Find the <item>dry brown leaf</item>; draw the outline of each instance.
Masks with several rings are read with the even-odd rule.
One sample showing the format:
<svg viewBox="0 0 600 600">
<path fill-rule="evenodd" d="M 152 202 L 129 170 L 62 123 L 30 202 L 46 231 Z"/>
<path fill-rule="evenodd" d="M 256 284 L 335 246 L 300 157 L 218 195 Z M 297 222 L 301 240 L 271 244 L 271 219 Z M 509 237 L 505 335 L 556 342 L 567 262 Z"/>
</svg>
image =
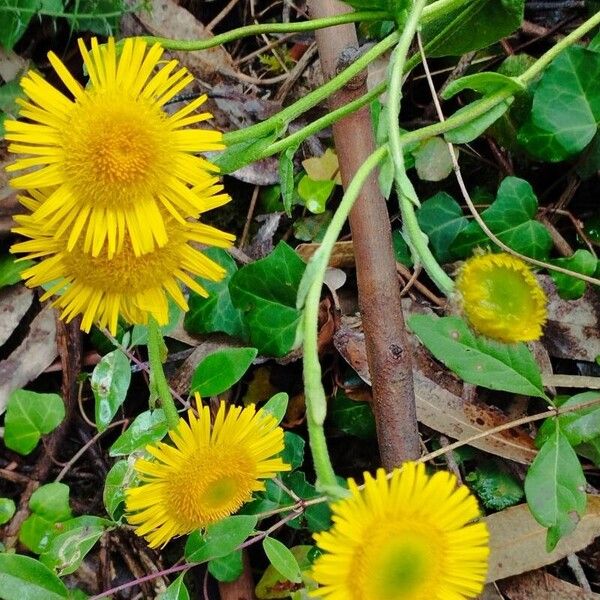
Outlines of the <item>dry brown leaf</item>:
<svg viewBox="0 0 600 600">
<path fill-rule="evenodd" d="M 34 318 L 22 343 L 4 360 L 0 361 L 0 414 L 4 412 L 10 393 L 15 390 L 23 387 L 42 373 L 53 361 L 57 355 L 56 336 L 56 315 L 54 309 L 48 305 Z"/>
<path fill-rule="evenodd" d="M 207 32 L 203 24 L 196 20 L 192 14 L 172 0 L 152 0 L 148 2 L 150 11 L 142 10 L 135 13 L 135 19 L 152 35 L 173 39 L 188 40 L 201 40 L 213 37 L 211 33 Z M 179 61 L 196 75 L 209 82 L 218 79 L 218 75 L 227 74 L 235 71 L 233 60 L 227 51 L 221 45 L 210 49 L 196 52 L 171 52 Z M 127 0 L 130 7 L 139 4 L 133 0 Z"/>
<path fill-rule="evenodd" d="M 351 241 L 336 242 L 329 261 L 329 267 L 342 268 L 353 268 L 355 264 L 353 245 Z M 309 243 L 305 244 L 299 244 L 295 249 L 296 252 L 306 263 L 320 247 L 320 243 Z"/>
<path fill-rule="evenodd" d="M 33 300 L 33 292 L 23 285 L 13 285 L 0 290 L 0 347 L 4 344 L 18 326 L 21 320 L 32 304 Z"/>
<path fill-rule="evenodd" d="M 521 504 L 491 515 L 485 518 L 490 532 L 490 543 L 491 551 L 487 581 L 494 581 L 534 570 L 557 561 L 572 553 L 579 551 L 588 546 L 600 533 L 600 496 L 587 495 L 587 511 L 572 534 L 561 539 L 555 549 L 551 553 L 546 552 L 546 529 L 536 522 L 526 504 Z"/>
<path fill-rule="evenodd" d="M 556 600 L 600 600 L 600 595 L 595 593 L 585 591 L 581 588 L 556 577 L 542 570 L 535 571 L 509 578 L 498 583 L 504 596 L 510 600 L 530 600 L 536 598 L 540 599 L 545 598 Z"/>
<path fill-rule="evenodd" d="M 548 311 L 548 319 L 544 329 L 544 337 L 542 341 L 547 348 L 550 355 L 559 358 L 588 361 L 593 362 L 600 353 L 600 331 L 597 326 L 600 319 L 600 297 L 596 290 L 589 287 L 583 297 L 577 300 L 564 300 L 559 297 L 552 281 L 547 275 L 539 278 L 549 298 Z"/>
<path fill-rule="evenodd" d="M 411 335 L 413 346 L 413 372 L 417 413 L 418 420 L 427 426 L 454 439 L 463 440 L 508 422 L 507 416 L 497 408 L 480 402 L 465 402 L 461 396 L 462 384 L 442 367 L 435 363 Z M 490 453 L 524 464 L 531 463 L 536 453 L 532 438 L 521 428 L 514 428 L 509 430 L 484 437 L 473 442 L 473 446 Z M 343 317 L 341 325 L 334 337 L 334 346 L 366 383 L 371 384 L 366 357 L 364 334 L 360 328 L 350 326 L 351 320 Z M 359 325 L 360 321 L 355 321 L 355 325 Z"/>
</svg>

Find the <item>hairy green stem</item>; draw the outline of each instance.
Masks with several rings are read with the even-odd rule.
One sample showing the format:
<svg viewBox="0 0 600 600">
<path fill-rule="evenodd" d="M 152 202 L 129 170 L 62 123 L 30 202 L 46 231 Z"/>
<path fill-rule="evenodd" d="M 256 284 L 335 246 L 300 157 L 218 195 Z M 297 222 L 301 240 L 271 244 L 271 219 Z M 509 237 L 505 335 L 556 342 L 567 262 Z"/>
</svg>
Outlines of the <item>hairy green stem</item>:
<svg viewBox="0 0 600 600">
<path fill-rule="evenodd" d="M 164 372 L 161 351 L 164 345 L 163 337 L 159 326 L 154 317 L 150 314 L 147 327 L 148 331 L 148 340 L 147 345 L 151 379 L 159 398 L 161 406 L 164 411 L 169 429 L 175 428 L 179 422 L 179 416 Z"/>
<path fill-rule="evenodd" d="M 300 306 L 304 303 L 303 326 L 303 369 L 309 438 L 311 450 L 320 487 L 325 490 L 335 490 L 338 486 L 328 453 L 323 427 L 327 410 L 325 393 L 322 382 L 322 375 L 318 352 L 318 317 L 320 296 L 325 274 L 333 248 L 364 183 L 372 171 L 386 154 L 386 147 L 380 147 L 361 166 L 350 183 L 329 225 L 319 248 L 310 261 L 301 284 L 308 282 L 307 294 L 304 302 L 299 298 Z"/>
</svg>

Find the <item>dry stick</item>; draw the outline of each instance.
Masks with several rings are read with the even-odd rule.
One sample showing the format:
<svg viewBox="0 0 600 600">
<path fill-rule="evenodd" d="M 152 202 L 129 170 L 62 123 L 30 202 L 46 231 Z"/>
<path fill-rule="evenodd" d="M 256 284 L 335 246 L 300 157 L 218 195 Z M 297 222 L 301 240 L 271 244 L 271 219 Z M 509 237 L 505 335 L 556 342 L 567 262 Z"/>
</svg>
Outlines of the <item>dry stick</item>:
<svg viewBox="0 0 600 600">
<path fill-rule="evenodd" d="M 231 0 L 205 27 L 205 32 L 212 32 L 213 29 L 228 15 L 238 2 L 238 0 Z"/>
<path fill-rule="evenodd" d="M 373 401 L 381 460 L 384 467 L 391 469 L 406 460 L 418 457 L 420 452 L 409 345 L 405 328 L 399 287 L 396 276 L 396 264 L 392 249 L 391 230 L 386 204 L 378 186 L 377 177 L 374 172 L 366 182 L 350 214 L 350 224 L 355 252 L 359 299 L 366 342 L 368 366 L 372 375 Z M 375 149 L 369 108 L 365 107 L 333 124 L 333 133 L 344 189 L 348 185 L 357 169 Z M 335 75 L 342 52 L 359 47 L 354 25 L 341 25 L 315 34 L 325 77 L 330 78 Z M 366 77 L 352 82 L 331 97 L 329 108 L 333 110 L 366 93 Z M 316 18 L 338 15 L 350 10 L 348 6 L 336 0 L 310 0 L 309 5 L 311 17 Z"/>
</svg>

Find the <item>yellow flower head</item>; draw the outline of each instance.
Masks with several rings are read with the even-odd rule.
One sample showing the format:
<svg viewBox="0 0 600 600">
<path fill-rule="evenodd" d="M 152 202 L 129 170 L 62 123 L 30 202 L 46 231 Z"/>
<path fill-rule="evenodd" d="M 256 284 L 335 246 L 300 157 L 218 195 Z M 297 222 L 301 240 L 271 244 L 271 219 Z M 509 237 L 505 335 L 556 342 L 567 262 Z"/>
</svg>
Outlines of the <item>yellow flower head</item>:
<svg viewBox="0 0 600 600">
<path fill-rule="evenodd" d="M 383 469 L 377 471 L 375 479 L 365 472 L 365 487 L 361 491 L 353 480 L 349 480 L 350 496 L 332 505 L 334 526 L 328 531 L 314 534 L 318 547 L 325 552 L 314 562 L 312 576 L 321 585 L 312 595 L 334 600 L 456 600 L 475 597 L 482 591 L 487 569 L 488 549 L 488 532 L 485 523 L 468 524 L 479 517 L 478 503 L 465 486 L 457 487 L 456 477 L 442 470 L 431 476 L 427 475 L 423 464 L 409 462 L 394 470 L 389 481 Z"/>
<path fill-rule="evenodd" d="M 467 260 L 461 268 L 456 281 L 456 288 L 459 293 L 463 311 L 472 327 L 478 332 L 490 338 L 508 343 L 512 343 L 537 340 L 542 336 L 542 329 L 547 317 L 547 298 L 542 288 L 526 263 L 522 260 L 506 253 L 476 255 Z"/>
<path fill-rule="evenodd" d="M 209 293 L 191 276 L 199 276 L 212 281 L 219 281 L 225 275 L 225 270 L 194 247 L 193 242 L 221 247 L 228 247 L 235 237 L 200 222 L 180 222 L 169 216 L 163 221 L 169 238 L 165 245 L 141 256 L 136 256 L 129 236 L 119 237 L 116 244 L 117 253 L 110 259 L 104 253 L 96 257 L 84 251 L 85 242 L 81 237 L 69 251 L 66 236 L 58 238 L 44 231 L 42 224 L 31 215 L 19 215 L 14 218 L 20 224 L 13 231 L 31 239 L 12 245 L 11 252 L 27 254 L 25 258 L 41 258 L 40 262 L 26 269 L 21 273 L 28 287 L 52 284 L 40 300 L 46 300 L 57 293 L 54 304 L 63 310 L 61 317 L 68 322 L 79 314 L 83 315 L 81 328 L 88 332 L 94 323 L 116 333 L 119 313 L 131 324 L 145 324 L 151 313 L 160 325 L 168 322 L 168 295 L 186 312 L 188 305 L 178 284 L 178 280 L 205 297 Z M 42 192 L 32 192 L 33 198 L 20 197 L 20 201 L 34 213 L 47 198 Z"/>
<path fill-rule="evenodd" d="M 165 215 L 170 213 L 178 221 L 229 201 L 226 194 L 215 196 L 217 190 L 216 167 L 194 153 L 224 148 L 221 132 L 185 127 L 211 118 L 211 114 L 194 112 L 207 98 L 203 95 L 170 116 L 163 109 L 164 105 L 192 81 L 193 77 L 173 59 L 156 71 L 164 51 L 157 43 L 149 48 L 142 39 L 127 39 L 118 58 L 113 38 L 101 47 L 94 37 L 89 52 L 81 39 L 79 46 L 89 77 L 88 87 L 82 87 L 52 51 L 47 57 L 72 97 L 67 97 L 32 70 L 20 81 L 27 100 L 20 100 L 20 116 L 29 121 L 5 121 L 6 137 L 11 143 L 8 150 L 22 156 L 6 169 L 12 171 L 31 170 L 12 179 L 11 184 L 24 189 L 55 188 L 33 216 L 58 238 L 68 231 L 68 249 L 73 250 L 84 230 L 87 238 L 86 250 L 97 256 L 107 242 L 109 257 L 115 253 L 117 236 L 129 232 L 133 254 L 140 255 L 167 244 L 168 234 Z"/>
<path fill-rule="evenodd" d="M 275 417 L 251 405 L 245 408 L 231 406 L 227 411 L 222 401 L 211 429 L 210 409 L 206 406 L 199 408 L 198 418 L 189 410 L 188 421 L 181 419 L 177 427 L 168 434 L 173 444 L 160 442 L 147 446 L 145 450 L 153 456 L 154 460 L 138 459 L 134 467 L 143 484 L 126 490 L 126 505 L 129 522 L 137 527 L 136 533 L 146 538 L 151 547 L 164 546 L 174 536 L 187 534 L 231 515 L 252 497 L 252 492 L 264 490 L 264 479 L 273 478 L 278 472 L 290 470 L 290 466 L 275 456 L 284 449 L 283 431 L 277 424 Z"/>
</svg>

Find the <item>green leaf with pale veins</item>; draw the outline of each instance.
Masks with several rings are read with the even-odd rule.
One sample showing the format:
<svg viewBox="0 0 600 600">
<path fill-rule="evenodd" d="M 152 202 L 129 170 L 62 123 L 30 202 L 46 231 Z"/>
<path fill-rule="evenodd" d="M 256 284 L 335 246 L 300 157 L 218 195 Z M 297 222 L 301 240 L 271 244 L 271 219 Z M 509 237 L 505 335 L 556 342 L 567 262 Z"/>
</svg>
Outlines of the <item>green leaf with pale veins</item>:
<svg viewBox="0 0 600 600">
<path fill-rule="evenodd" d="M 546 543 L 547 551 L 552 551 L 560 539 L 575 529 L 586 508 L 586 496 L 585 492 L 586 482 L 580 462 L 558 422 L 554 421 L 554 430 L 542 447 L 528 470 L 525 480 L 525 492 L 528 504 L 535 519 L 543 526 L 548 528 Z"/>
<path fill-rule="evenodd" d="M 234 274 L 230 282 L 230 292 L 234 306 L 245 312 L 245 318 L 250 330 L 250 340 L 262 355 L 282 356 L 291 350 L 296 340 L 296 332 L 302 313 L 296 309 L 296 294 L 306 265 L 285 242 L 280 242 L 269 256 L 245 266 Z"/>
<path fill-rule="evenodd" d="M 409 327 L 434 356 L 466 382 L 492 389 L 545 398 L 539 367 L 525 344 L 505 344 L 475 336 L 464 321 L 457 317 L 445 317 L 441 318 L 430 315 L 412 315 L 408 321 Z"/>
<path fill-rule="evenodd" d="M 532 156 L 548 161 L 561 161 L 580 152 L 591 142 L 597 131 L 600 120 L 600 87 L 597 83 L 600 78 L 600 53 L 574 45 L 561 53 L 546 70 L 535 90 L 532 108 L 529 118 L 519 132 L 518 140 Z"/>
<path fill-rule="evenodd" d="M 451 196 L 444 192 L 439 192 L 434 196 L 423 203 L 417 214 L 418 221 L 423 232 L 428 236 L 431 247 L 438 261 L 443 264 L 450 261 L 455 257 L 450 250 L 452 244 L 461 231 L 467 227 L 468 221 L 459 205 Z"/>
<path fill-rule="evenodd" d="M 226 276 L 219 282 L 213 282 L 202 279 L 201 284 L 210 295 L 205 299 L 194 292 L 190 292 L 189 309 L 184 318 L 184 327 L 190 334 L 204 334 L 216 332 L 222 332 L 241 339 L 248 339 L 248 330 L 243 318 L 243 313 L 232 304 L 229 288 L 229 283 L 232 277 L 237 271 L 237 265 L 227 251 L 217 248 L 208 248 L 202 252 L 216 262 L 226 270 Z"/>
<path fill-rule="evenodd" d="M 507 177 L 502 182 L 498 190 L 496 199 L 491 206 L 481 213 L 481 217 L 492 232 L 503 242 L 514 250 L 532 258 L 541 259 L 546 258 L 552 245 L 552 241 L 549 233 L 543 225 L 534 219 L 538 208 L 538 202 L 531 186 L 527 181 L 514 177 Z M 460 231 L 451 247 L 451 251 L 457 256 L 466 257 L 477 247 L 494 246 L 487 236 L 476 222 L 472 221 L 469 225 Z"/>
</svg>

